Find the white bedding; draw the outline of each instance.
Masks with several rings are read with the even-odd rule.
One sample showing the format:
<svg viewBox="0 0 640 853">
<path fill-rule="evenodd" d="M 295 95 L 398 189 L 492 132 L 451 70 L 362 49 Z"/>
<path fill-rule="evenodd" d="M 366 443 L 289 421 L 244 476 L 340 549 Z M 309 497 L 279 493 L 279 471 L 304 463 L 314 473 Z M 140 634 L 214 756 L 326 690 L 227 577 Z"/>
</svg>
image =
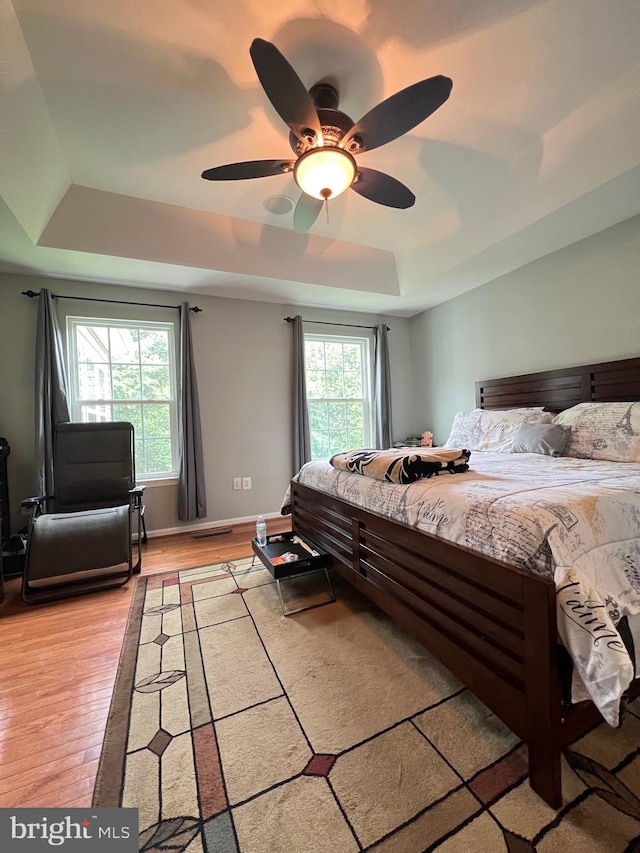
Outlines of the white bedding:
<svg viewBox="0 0 640 853">
<path fill-rule="evenodd" d="M 473 451 L 468 473 L 434 477 L 401 486 L 334 469 L 327 461 L 305 464 L 295 479 L 348 501 L 556 581 L 559 632 L 574 661 L 573 700 L 592 698 L 609 724 L 618 725 L 619 699 L 633 677 L 634 666 L 616 627 L 623 616 L 627 615 L 635 646 L 636 667 L 640 670 L 640 463 L 621 463 L 539 455 Z"/>
</svg>

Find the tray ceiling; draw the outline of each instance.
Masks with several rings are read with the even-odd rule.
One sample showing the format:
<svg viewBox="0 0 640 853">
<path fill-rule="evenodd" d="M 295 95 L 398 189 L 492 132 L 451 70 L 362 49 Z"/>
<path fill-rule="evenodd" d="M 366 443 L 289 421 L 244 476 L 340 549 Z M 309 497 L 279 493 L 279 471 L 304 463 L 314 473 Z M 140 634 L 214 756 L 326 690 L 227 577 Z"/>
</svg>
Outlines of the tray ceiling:
<svg viewBox="0 0 640 853">
<path fill-rule="evenodd" d="M 404 0 L 282 0 L 277 4 L 251 0 L 136 0 L 55 0 L 0 0 L 3 62 L 3 165 L 0 186 L 0 270 L 154 287 L 243 298 L 391 313 L 407 317 L 640 212 L 640 6 L 636 0 L 618 0 L 614 10 L 601 0 L 491 0 L 473 3 Z M 202 170 L 233 161 L 289 157 L 288 130 L 261 90 L 248 53 L 254 36 L 275 42 L 308 87 L 328 78 L 338 85 L 341 109 L 356 120 L 379 101 L 418 80 L 441 73 L 454 79 L 452 95 L 442 108 L 408 134 L 359 158 L 360 164 L 392 174 L 416 193 L 416 206 L 404 211 L 381 207 L 349 191 L 330 203 L 307 235 L 293 232 L 291 210 L 278 215 L 268 208 L 289 209 L 301 194 L 290 175 L 215 184 L 200 179 Z"/>
</svg>

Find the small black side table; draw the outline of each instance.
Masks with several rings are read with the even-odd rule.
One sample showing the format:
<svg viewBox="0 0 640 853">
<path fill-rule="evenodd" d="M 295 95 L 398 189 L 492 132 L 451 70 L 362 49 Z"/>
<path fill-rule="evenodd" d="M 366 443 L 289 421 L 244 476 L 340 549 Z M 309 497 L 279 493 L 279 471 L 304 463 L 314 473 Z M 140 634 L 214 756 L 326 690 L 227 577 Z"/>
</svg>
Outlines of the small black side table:
<svg viewBox="0 0 640 853">
<path fill-rule="evenodd" d="M 268 536 L 266 545 L 259 545 L 256 537 L 252 541 L 252 548 L 254 552 L 254 562 L 256 555 L 276 581 L 283 615 L 286 616 L 336 601 L 335 595 L 328 571 L 330 563 L 330 555 L 320 552 L 292 531 Z M 324 571 L 328 586 L 330 597 L 325 601 L 292 610 L 286 609 L 280 585 L 282 581 L 319 571 Z M 287 561 L 283 556 L 287 554 L 296 554 L 297 560 Z"/>
</svg>

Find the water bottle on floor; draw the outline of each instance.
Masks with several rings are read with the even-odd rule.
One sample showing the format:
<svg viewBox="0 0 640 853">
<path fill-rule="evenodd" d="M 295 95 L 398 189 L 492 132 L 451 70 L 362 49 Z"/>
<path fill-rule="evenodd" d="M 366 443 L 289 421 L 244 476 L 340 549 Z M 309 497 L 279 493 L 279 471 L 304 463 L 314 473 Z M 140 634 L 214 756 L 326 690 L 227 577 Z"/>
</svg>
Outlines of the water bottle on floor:
<svg viewBox="0 0 640 853">
<path fill-rule="evenodd" d="M 256 536 L 257 542 L 259 546 L 263 546 L 267 544 L 267 540 L 266 525 L 264 518 L 260 515 L 257 520 L 256 527 Z"/>
</svg>

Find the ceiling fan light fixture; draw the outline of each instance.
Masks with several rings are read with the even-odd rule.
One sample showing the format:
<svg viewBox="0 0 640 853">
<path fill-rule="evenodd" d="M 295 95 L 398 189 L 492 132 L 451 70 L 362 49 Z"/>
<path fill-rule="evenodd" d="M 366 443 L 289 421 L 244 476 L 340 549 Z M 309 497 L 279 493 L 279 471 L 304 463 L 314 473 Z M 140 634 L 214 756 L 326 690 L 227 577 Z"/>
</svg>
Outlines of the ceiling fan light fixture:
<svg viewBox="0 0 640 853">
<path fill-rule="evenodd" d="M 333 199 L 349 188 L 355 179 L 357 170 L 355 161 L 352 155 L 343 149 L 331 146 L 323 146 L 306 152 L 297 159 L 293 172 L 296 183 L 303 192 L 315 198 L 323 200 Z"/>
</svg>

